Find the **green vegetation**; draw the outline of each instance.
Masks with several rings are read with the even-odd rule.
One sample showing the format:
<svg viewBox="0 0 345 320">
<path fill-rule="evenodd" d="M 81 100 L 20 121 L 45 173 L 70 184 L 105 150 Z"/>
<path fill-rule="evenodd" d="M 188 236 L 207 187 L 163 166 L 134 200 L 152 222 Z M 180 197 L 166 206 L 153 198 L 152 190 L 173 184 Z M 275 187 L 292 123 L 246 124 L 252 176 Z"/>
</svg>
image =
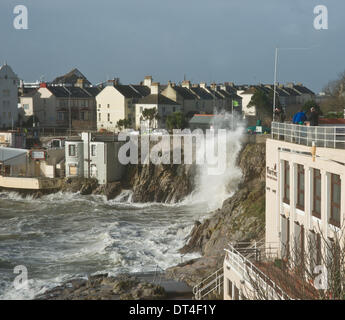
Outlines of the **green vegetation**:
<svg viewBox="0 0 345 320">
<path fill-rule="evenodd" d="M 259 89 L 255 89 L 255 92 L 251 100 L 248 105 L 248 107 L 256 106 L 257 118 L 260 119 L 264 120 L 266 118 L 272 119 L 273 111 L 273 102 L 274 94 L 275 93 L 271 92 L 269 94 L 264 91 Z M 279 98 L 277 95 L 276 104 L 277 107 L 281 107 L 280 100 L 279 102 Z"/>
<path fill-rule="evenodd" d="M 117 122 L 116 126 L 120 131 L 124 128 L 130 128 L 132 123 L 130 119 L 122 119 Z"/>
<path fill-rule="evenodd" d="M 181 112 L 174 112 L 167 117 L 166 123 L 167 127 L 169 130 L 178 129 L 183 129 L 187 127 L 187 122 L 183 113 Z"/>
<path fill-rule="evenodd" d="M 141 120 L 147 120 L 149 121 L 149 125 L 150 129 L 152 127 L 152 123 L 154 120 L 158 121 L 160 119 L 157 108 L 145 108 L 142 113 Z"/>
<path fill-rule="evenodd" d="M 310 112 L 310 110 L 313 106 L 315 109 L 319 114 L 319 115 L 323 115 L 323 113 L 319 104 L 318 104 L 314 101 L 312 100 L 307 101 L 305 104 L 304 104 L 302 108 L 304 112 Z"/>
<path fill-rule="evenodd" d="M 328 97 L 329 98 L 321 103 L 321 109 L 325 115 L 330 112 L 338 114 L 339 113 L 343 113 L 345 106 L 345 71 L 338 75 L 338 79 L 331 81 L 325 86 L 323 90 Z"/>
</svg>

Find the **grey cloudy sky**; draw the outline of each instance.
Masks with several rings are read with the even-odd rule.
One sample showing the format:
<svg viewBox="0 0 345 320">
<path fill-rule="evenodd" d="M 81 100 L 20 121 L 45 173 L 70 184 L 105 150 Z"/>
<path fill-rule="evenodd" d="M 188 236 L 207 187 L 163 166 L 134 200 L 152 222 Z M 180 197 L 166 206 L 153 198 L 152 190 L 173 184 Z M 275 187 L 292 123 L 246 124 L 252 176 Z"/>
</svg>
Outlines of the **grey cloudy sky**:
<svg viewBox="0 0 345 320">
<path fill-rule="evenodd" d="M 345 1 L 337 0 L 169 0 L 0 0 L 0 62 L 8 61 L 20 78 L 30 81 L 37 80 L 43 74 L 48 81 L 76 67 L 94 84 L 112 77 L 119 77 L 123 83 L 134 83 L 142 80 L 145 75 L 153 75 L 154 79 L 163 83 L 169 80 L 179 82 L 185 76 L 194 82 L 207 81 L 245 83 L 273 83 L 274 47 L 306 47 L 310 50 L 281 50 L 279 57 L 279 70 L 278 78 L 279 82 L 299 81 L 318 92 L 328 81 L 336 78 L 339 73 L 345 69 L 345 44 L 344 40 L 345 26 Z M 19 4 L 27 5 L 29 13 L 29 30 L 15 30 L 13 26 L 13 8 Z M 327 5 L 329 13 L 329 29 L 318 31 L 313 28 L 314 7 L 320 4 Z"/>
</svg>

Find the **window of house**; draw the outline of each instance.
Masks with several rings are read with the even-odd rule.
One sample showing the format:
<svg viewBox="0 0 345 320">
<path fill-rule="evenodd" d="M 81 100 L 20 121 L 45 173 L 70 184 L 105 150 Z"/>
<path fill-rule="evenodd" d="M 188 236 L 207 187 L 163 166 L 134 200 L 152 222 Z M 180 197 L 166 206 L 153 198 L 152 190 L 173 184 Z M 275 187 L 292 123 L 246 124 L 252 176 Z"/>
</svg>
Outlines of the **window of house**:
<svg viewBox="0 0 345 320">
<path fill-rule="evenodd" d="M 283 198 L 283 202 L 287 204 L 290 204 L 290 166 L 288 161 L 284 161 L 284 189 Z"/>
<path fill-rule="evenodd" d="M 24 110 L 29 110 L 29 104 L 24 104 L 23 106 Z"/>
<path fill-rule="evenodd" d="M 101 121 L 101 113 L 99 113 L 98 116 L 98 120 Z"/>
<path fill-rule="evenodd" d="M 299 268 L 303 269 L 305 261 L 304 257 L 304 250 L 305 252 L 304 243 L 304 226 L 299 224 L 298 222 L 295 222 L 295 240 L 294 238 L 295 244 L 294 243 L 295 248 L 294 252 L 295 256 L 296 266 Z"/>
<path fill-rule="evenodd" d="M 304 211 L 305 193 L 304 194 L 305 188 L 305 175 L 304 166 L 302 165 L 297 165 L 297 199 L 296 208 L 297 208 Z"/>
<path fill-rule="evenodd" d="M 234 288 L 234 300 L 239 300 L 239 290 L 235 285 Z"/>
<path fill-rule="evenodd" d="M 110 104 L 107 104 L 107 108 L 110 108 Z"/>
<path fill-rule="evenodd" d="M 232 299 L 232 283 L 228 278 L 228 294 Z"/>
<path fill-rule="evenodd" d="M 322 263 L 322 259 L 321 242 L 321 237 L 320 233 L 317 233 L 316 236 L 316 265 L 321 265 Z"/>
<path fill-rule="evenodd" d="M 110 114 L 108 112 L 107 117 L 107 121 L 110 121 Z"/>
<path fill-rule="evenodd" d="M 69 168 L 69 174 L 72 176 L 77 176 L 77 166 L 75 165 L 70 165 Z"/>
<path fill-rule="evenodd" d="M 59 121 L 63 121 L 65 119 L 64 112 L 58 112 L 57 116 L 58 120 Z"/>
<path fill-rule="evenodd" d="M 69 156 L 74 157 L 72 156 L 76 156 L 76 145 L 69 145 L 68 149 L 69 151 Z"/>
<path fill-rule="evenodd" d="M 92 144 L 94 145 L 91 145 L 91 156 L 96 156 L 96 145 Z"/>
<path fill-rule="evenodd" d="M 313 169 L 313 208 L 312 212 L 313 216 L 317 217 L 317 218 L 321 219 L 321 174 L 320 170 L 316 169 Z"/>
<path fill-rule="evenodd" d="M 310 271 L 313 275 L 315 266 L 319 266 L 322 264 L 321 247 L 321 237 L 320 233 L 316 233 L 314 230 L 310 230 L 308 247 L 309 245 L 310 263 Z"/>
<path fill-rule="evenodd" d="M 331 182 L 330 213 L 330 221 L 329 221 L 331 224 L 340 228 L 340 209 L 341 203 L 340 205 L 341 197 L 341 181 L 340 176 L 335 174 L 331 174 Z"/>
</svg>

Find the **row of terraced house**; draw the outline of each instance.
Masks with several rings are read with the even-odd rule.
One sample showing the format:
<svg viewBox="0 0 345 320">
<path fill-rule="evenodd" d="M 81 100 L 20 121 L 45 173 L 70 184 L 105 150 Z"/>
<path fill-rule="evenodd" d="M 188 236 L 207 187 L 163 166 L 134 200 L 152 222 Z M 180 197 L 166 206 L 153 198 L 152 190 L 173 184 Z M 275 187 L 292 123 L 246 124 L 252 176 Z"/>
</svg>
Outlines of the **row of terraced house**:
<svg viewBox="0 0 345 320">
<path fill-rule="evenodd" d="M 230 82 L 219 84 L 213 83 L 209 85 L 203 83 L 193 84 L 189 81 L 183 81 L 179 84 L 172 83 L 162 84 L 153 81 L 152 76 L 146 76 L 140 84 L 121 84 L 119 79 L 109 80 L 96 86 L 92 85 L 80 71 L 75 69 L 65 75 L 57 78 L 50 83 L 42 82 L 36 84 L 37 88 L 23 84 L 20 89 L 20 107 L 19 111 L 20 119 L 24 120 L 34 116 L 40 127 L 48 127 L 71 128 L 78 130 L 106 130 L 114 132 L 119 131 L 118 120 L 130 120 L 130 128 L 138 130 L 143 124 L 142 112 L 146 109 L 156 108 L 159 115 L 154 127 L 166 128 L 166 119 L 172 113 L 180 111 L 189 119 L 195 114 L 212 114 L 223 111 L 231 112 L 235 110 L 243 117 L 255 117 L 257 113 L 256 107 L 248 105 L 257 89 L 269 94 L 273 92 L 273 85 L 236 85 Z M 294 84 L 290 83 L 285 86 L 280 84 L 277 88 L 277 93 L 280 103 L 286 108 L 302 104 L 309 100 L 315 99 L 315 94 L 300 83 Z"/>
</svg>

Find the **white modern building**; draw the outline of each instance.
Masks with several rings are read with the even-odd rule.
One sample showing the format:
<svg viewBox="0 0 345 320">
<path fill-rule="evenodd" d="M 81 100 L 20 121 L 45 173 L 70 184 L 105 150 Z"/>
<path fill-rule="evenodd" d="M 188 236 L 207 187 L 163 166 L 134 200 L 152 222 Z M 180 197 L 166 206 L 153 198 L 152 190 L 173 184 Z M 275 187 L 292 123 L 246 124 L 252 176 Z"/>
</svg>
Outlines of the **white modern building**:
<svg viewBox="0 0 345 320">
<path fill-rule="evenodd" d="M 327 275 L 327 280 L 336 275 L 335 270 L 341 261 L 337 252 L 344 247 L 345 193 L 345 125 L 321 125 L 317 127 L 302 126 L 285 123 L 272 123 L 272 137 L 266 141 L 266 237 L 263 245 L 253 244 L 245 249 L 231 245 L 226 250 L 223 270 L 224 292 L 224 299 L 256 299 L 255 292 L 260 288 L 266 293 L 266 299 L 299 299 L 293 291 L 288 292 L 279 286 L 280 282 L 265 270 L 260 269 L 260 262 L 264 257 L 268 262 L 278 259 L 288 266 L 290 271 L 291 281 L 298 270 L 302 270 L 305 283 L 310 286 L 309 295 L 318 296 L 314 281 L 315 267 L 321 267 Z M 294 281 L 292 287 L 298 283 Z"/>
<path fill-rule="evenodd" d="M 10 128 L 15 127 L 18 120 L 18 90 L 19 80 L 17 75 L 15 74 L 10 66 L 6 64 L 0 67 L 0 128 Z"/>
</svg>

